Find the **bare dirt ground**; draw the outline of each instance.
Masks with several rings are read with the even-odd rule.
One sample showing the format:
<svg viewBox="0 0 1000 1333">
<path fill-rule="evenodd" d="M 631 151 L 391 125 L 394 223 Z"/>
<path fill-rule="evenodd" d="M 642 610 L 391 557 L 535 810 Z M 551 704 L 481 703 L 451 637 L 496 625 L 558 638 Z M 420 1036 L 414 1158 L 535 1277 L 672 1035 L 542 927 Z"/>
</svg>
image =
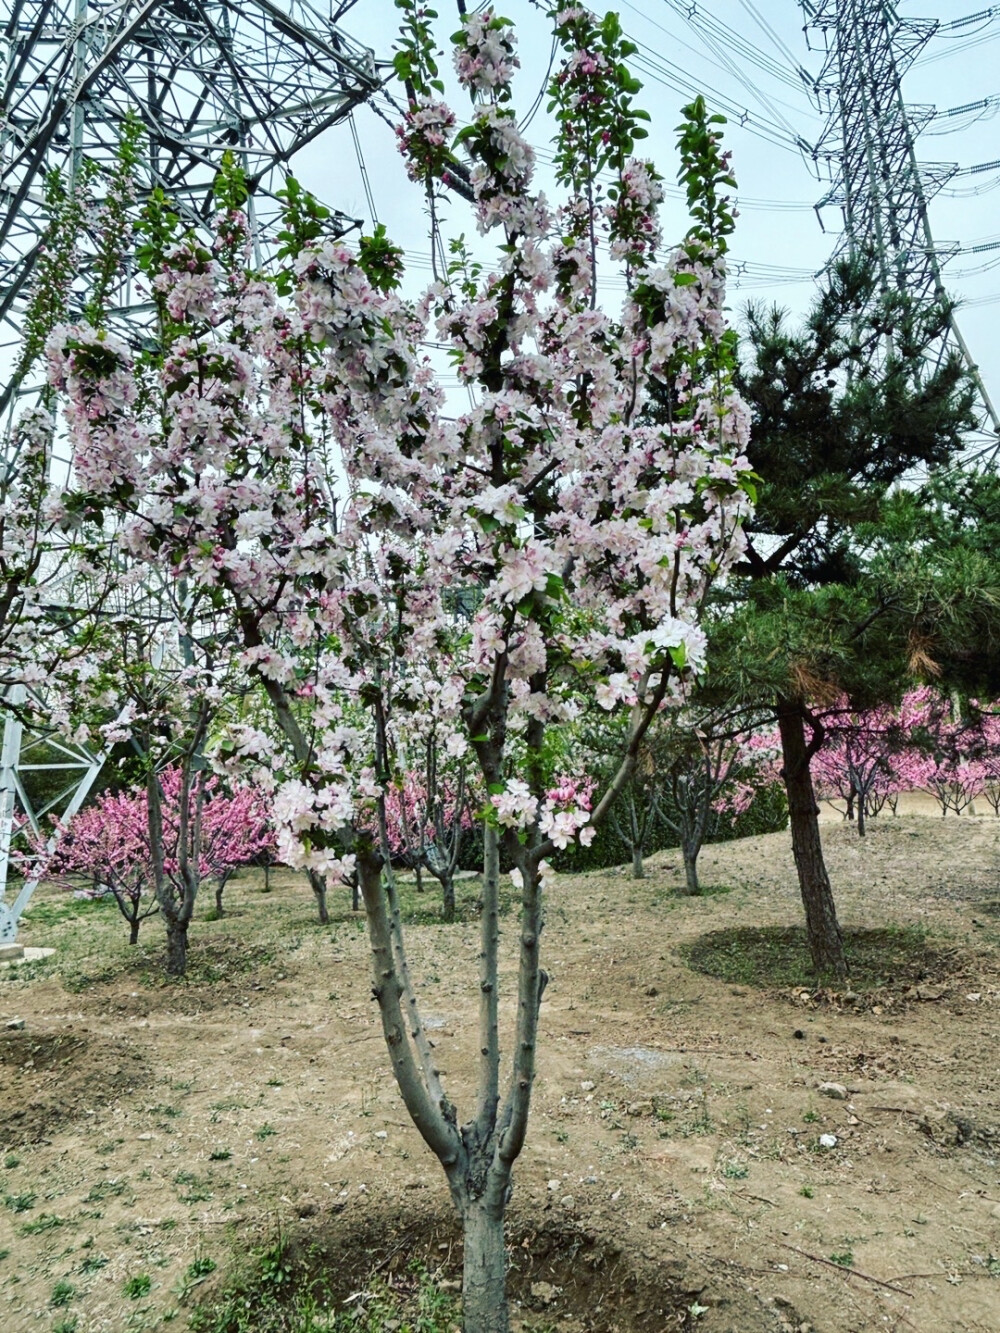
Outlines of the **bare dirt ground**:
<svg viewBox="0 0 1000 1333">
<path fill-rule="evenodd" d="M 707 848 L 702 858 L 705 883 L 732 889 L 696 900 L 679 898 L 679 861 L 660 853 L 639 883 L 613 872 L 561 878 L 549 901 L 544 954 L 549 973 L 531 1125 L 511 1207 L 512 1283 L 523 1327 L 568 1330 L 854 1333 L 870 1330 L 997 1333 L 1000 1312 L 1000 820 L 909 816 L 875 820 L 864 843 L 844 824 L 823 829 L 843 923 L 850 929 L 917 926 L 927 929 L 928 968 L 895 969 L 889 948 L 883 983 L 854 997 L 720 980 L 691 969 L 678 950 L 709 930 L 797 925 L 800 913 L 787 833 Z M 78 904 L 52 891 L 33 902 L 22 942 L 57 947 L 52 959 L 0 970 L 0 1286 L 0 1331 L 183 1329 L 192 1304 L 221 1282 L 237 1256 L 282 1231 L 332 1272 L 345 1297 L 375 1260 L 388 1272 L 418 1252 L 453 1279 L 459 1254 L 442 1174 L 411 1126 L 393 1085 L 369 988 L 367 939 L 344 902 L 331 928 L 315 925 L 310 895 L 286 872 L 266 896 L 255 873 L 227 887 L 229 916 L 193 925 L 191 979 L 163 982 L 161 924 L 148 921 L 138 950 L 129 950 L 114 906 Z M 476 927 L 471 907 L 463 924 L 410 927 L 414 965 L 452 1098 L 467 1108 L 473 1066 Z M 184 1277 L 199 1255 L 219 1265 L 207 1284 Z M 845 1101 L 820 1093 L 821 1082 L 843 1084 Z"/>
</svg>

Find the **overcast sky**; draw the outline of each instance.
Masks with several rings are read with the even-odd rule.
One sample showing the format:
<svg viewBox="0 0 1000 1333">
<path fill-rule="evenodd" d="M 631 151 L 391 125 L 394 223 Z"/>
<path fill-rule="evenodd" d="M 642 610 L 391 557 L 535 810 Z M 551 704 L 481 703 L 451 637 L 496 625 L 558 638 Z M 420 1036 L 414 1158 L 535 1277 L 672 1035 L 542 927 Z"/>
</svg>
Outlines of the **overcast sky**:
<svg viewBox="0 0 1000 1333">
<path fill-rule="evenodd" d="M 649 150 L 667 181 L 675 179 L 674 131 L 682 104 L 698 91 L 731 118 L 726 133 L 739 183 L 740 216 L 733 251 L 734 281 L 730 290 L 734 314 L 751 297 L 802 310 L 837 239 L 839 210 L 825 209 L 823 232 L 813 208 L 828 186 L 817 178 L 811 153 L 796 144 L 815 145 L 825 125 L 799 72 L 818 73 L 822 55 L 808 48 L 800 6 L 791 0 L 617 0 L 625 32 L 641 46 L 632 64 L 645 85 L 639 101 L 653 116 Z M 903 80 L 906 101 L 946 111 L 1000 93 L 995 68 L 1000 17 L 953 28 L 944 26 L 976 11 L 976 4 L 935 0 L 931 8 L 900 4 L 901 18 L 938 20 L 941 26 Z M 360 107 L 355 122 L 377 216 L 407 252 L 414 284 L 429 277 L 427 229 L 418 192 L 406 181 L 391 129 L 368 107 Z M 965 303 L 959 321 L 994 399 L 1000 399 L 1000 350 L 992 333 L 1000 302 L 1000 251 L 956 254 L 945 265 L 946 286 Z M 931 204 L 932 227 L 939 250 L 986 244 L 999 238 L 1000 171 L 955 176 Z M 323 201 L 367 222 L 372 216 L 349 127 L 340 125 L 294 160 L 296 172 Z M 966 169 L 999 157 L 993 105 L 984 112 L 934 117 L 918 141 L 918 155 L 923 162 L 951 162 Z M 551 50 L 547 19 L 529 0 L 506 0 L 500 10 L 516 23 L 522 63 L 516 106 L 521 114 L 534 102 L 545 78 Z M 391 0 L 359 0 L 343 19 L 344 30 L 389 60 L 398 17 Z M 553 131 L 542 104 L 526 132 L 541 153 L 541 176 Z M 686 226 L 683 204 L 674 190 L 663 209 L 666 237 L 681 237 Z M 455 200 L 446 209 L 445 234 L 473 231 L 466 206 Z M 438 0 L 444 38 L 456 27 L 452 0 Z M 461 115 L 468 104 L 458 91 L 452 103 Z M 603 298 L 611 306 L 618 294 L 610 287 Z"/>
</svg>

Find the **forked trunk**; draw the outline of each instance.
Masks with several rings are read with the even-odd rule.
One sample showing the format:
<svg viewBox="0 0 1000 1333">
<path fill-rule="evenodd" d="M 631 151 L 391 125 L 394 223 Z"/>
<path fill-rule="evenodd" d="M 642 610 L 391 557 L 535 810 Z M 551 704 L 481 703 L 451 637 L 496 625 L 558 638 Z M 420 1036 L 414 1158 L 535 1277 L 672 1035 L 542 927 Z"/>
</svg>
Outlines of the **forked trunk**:
<svg viewBox="0 0 1000 1333">
<path fill-rule="evenodd" d="M 801 707 L 794 702 L 781 700 L 778 706 L 779 731 L 782 745 L 783 774 L 788 802 L 793 851 L 806 918 L 808 939 L 813 965 L 818 974 L 833 974 L 838 980 L 846 977 L 847 969 L 842 937 L 830 882 L 823 855 L 818 818 L 819 811 L 812 783 Z"/>
<path fill-rule="evenodd" d="M 172 976 L 184 976 L 186 972 L 186 965 L 188 944 L 187 923 L 181 924 L 167 921 L 167 973 Z"/>
<path fill-rule="evenodd" d="M 473 1200 L 462 1211 L 464 1248 L 463 1271 L 463 1333 L 509 1333 L 509 1321 L 505 1282 L 506 1278 L 506 1257 L 502 1209 L 490 1209 L 480 1200 Z"/>
<path fill-rule="evenodd" d="M 308 875 L 309 881 L 315 896 L 317 904 L 319 923 L 325 925 L 329 923 L 329 916 L 327 904 L 327 890 L 325 877 L 314 870 L 309 870 Z"/>
<path fill-rule="evenodd" d="M 635 880 L 644 878 L 644 869 L 643 854 L 641 846 L 634 844 L 632 848 L 632 876 Z"/>
</svg>

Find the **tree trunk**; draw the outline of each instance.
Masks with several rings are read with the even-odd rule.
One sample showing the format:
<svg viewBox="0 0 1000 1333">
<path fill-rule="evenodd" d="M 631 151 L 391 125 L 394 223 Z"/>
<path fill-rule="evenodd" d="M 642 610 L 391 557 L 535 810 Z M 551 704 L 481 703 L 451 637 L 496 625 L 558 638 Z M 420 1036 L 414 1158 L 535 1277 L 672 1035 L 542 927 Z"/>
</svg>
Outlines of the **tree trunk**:
<svg viewBox="0 0 1000 1333">
<path fill-rule="evenodd" d="M 793 701 L 779 700 L 777 712 L 782 749 L 783 775 L 788 802 L 793 851 L 806 918 L 808 939 L 814 968 L 818 974 L 831 973 L 839 980 L 848 975 L 842 937 L 828 873 L 824 862 L 818 818 L 819 813 L 811 778 L 801 707 Z"/>
<path fill-rule="evenodd" d="M 351 885 L 352 891 L 352 911 L 359 912 L 361 905 L 361 899 L 360 880 L 359 876 L 356 872 L 352 879 Z"/>
<path fill-rule="evenodd" d="M 181 924 L 167 921 L 167 974 L 173 976 L 185 976 L 186 970 L 187 950 L 188 946 L 187 923 Z"/>
<path fill-rule="evenodd" d="M 314 893 L 317 903 L 319 922 L 324 925 L 329 924 L 329 915 L 327 905 L 327 889 L 325 877 L 313 870 L 307 872 L 309 881 Z"/>
<path fill-rule="evenodd" d="M 633 844 L 632 849 L 632 876 L 635 880 L 644 878 L 644 869 L 642 848 L 640 844 Z"/>
<path fill-rule="evenodd" d="M 860 837 L 866 836 L 866 810 L 865 799 L 863 795 L 859 793 L 857 801 L 857 821 L 858 833 Z"/>
<path fill-rule="evenodd" d="M 447 873 L 441 877 L 443 900 L 443 920 L 448 923 L 454 922 L 456 909 L 454 879 L 451 873 Z"/>
<path fill-rule="evenodd" d="M 137 945 L 139 936 L 140 921 L 138 919 L 130 920 L 130 930 L 129 945 Z"/>
<path fill-rule="evenodd" d="M 855 793 L 852 791 L 847 797 L 846 819 L 850 822 L 854 822 L 855 818 Z"/>
<path fill-rule="evenodd" d="M 424 890 L 422 875 L 422 867 L 419 862 L 414 866 L 415 882 L 415 891 L 421 894 Z"/>
<path fill-rule="evenodd" d="M 701 888 L 698 876 L 697 868 L 698 848 L 693 851 L 684 846 L 682 853 L 684 865 L 686 886 L 686 893 L 691 896 L 700 896 Z"/>
<path fill-rule="evenodd" d="M 223 895 L 225 884 L 225 880 L 220 878 L 216 886 L 215 893 L 216 915 L 221 918 L 224 914 L 223 901 Z"/>
<path fill-rule="evenodd" d="M 463 1269 L 463 1333 L 508 1333 L 509 1323 L 505 1281 L 506 1267 L 503 1214 L 502 1208 L 490 1208 L 480 1200 L 471 1200 L 462 1210 L 464 1248 Z"/>
</svg>

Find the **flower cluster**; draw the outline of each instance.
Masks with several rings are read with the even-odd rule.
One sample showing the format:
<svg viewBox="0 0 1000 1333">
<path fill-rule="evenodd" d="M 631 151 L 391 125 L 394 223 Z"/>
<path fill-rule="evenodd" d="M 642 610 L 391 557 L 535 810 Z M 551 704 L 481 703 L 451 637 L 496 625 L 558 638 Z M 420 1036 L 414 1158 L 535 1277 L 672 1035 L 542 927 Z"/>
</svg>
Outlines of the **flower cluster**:
<svg viewBox="0 0 1000 1333">
<path fill-rule="evenodd" d="M 590 822 L 592 806 L 592 794 L 595 784 L 593 779 L 565 777 L 560 778 L 556 786 L 547 792 L 540 819 L 541 832 L 558 848 L 563 849 L 576 839 L 585 847 L 590 845 L 597 832 Z"/>
<path fill-rule="evenodd" d="M 520 62 L 516 54 L 516 44 L 512 29 L 489 8 L 480 12 L 462 15 L 463 26 L 454 50 L 454 63 L 460 82 L 472 91 L 492 95 L 507 88 Z"/>
</svg>

